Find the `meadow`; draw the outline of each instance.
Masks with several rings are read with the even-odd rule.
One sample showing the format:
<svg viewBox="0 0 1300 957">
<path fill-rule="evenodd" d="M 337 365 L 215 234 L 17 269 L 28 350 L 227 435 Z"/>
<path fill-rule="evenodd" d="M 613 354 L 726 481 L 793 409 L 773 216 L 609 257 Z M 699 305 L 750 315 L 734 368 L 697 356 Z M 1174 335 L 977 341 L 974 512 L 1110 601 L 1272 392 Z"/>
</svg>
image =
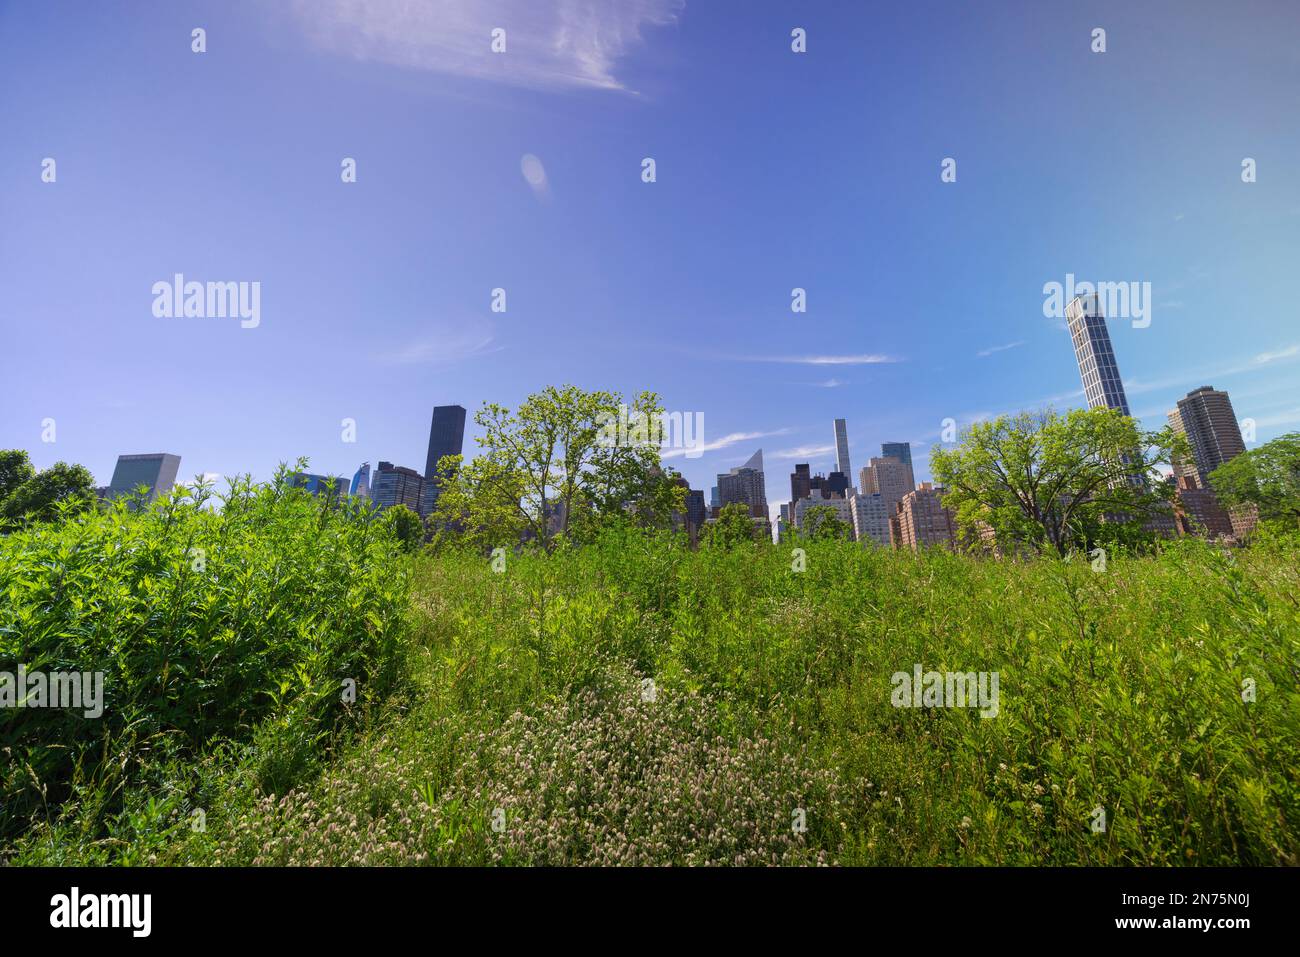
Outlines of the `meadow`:
<svg viewBox="0 0 1300 957">
<path fill-rule="evenodd" d="M 671 534 L 613 527 L 588 546 L 507 555 L 503 570 L 471 551 L 403 554 L 383 523 L 284 488 L 247 488 L 218 514 L 183 502 L 99 515 L 0 539 L 0 671 L 22 661 L 106 668 L 104 719 L 28 710 L 0 719 L 1 852 L 10 864 L 414 865 L 418 864 L 1295 865 L 1300 857 L 1300 541 L 1266 536 L 1236 551 L 1184 539 L 1146 555 L 1111 554 L 1101 572 L 1086 560 L 993 560 L 935 550 L 920 554 L 810 541 L 800 572 L 787 545 L 692 549 Z M 895 707 L 891 675 L 924 671 L 999 674 L 999 708 Z M 204 572 L 194 571 L 193 548 L 205 550 Z M 351 679 L 356 701 L 340 700 Z"/>
</svg>

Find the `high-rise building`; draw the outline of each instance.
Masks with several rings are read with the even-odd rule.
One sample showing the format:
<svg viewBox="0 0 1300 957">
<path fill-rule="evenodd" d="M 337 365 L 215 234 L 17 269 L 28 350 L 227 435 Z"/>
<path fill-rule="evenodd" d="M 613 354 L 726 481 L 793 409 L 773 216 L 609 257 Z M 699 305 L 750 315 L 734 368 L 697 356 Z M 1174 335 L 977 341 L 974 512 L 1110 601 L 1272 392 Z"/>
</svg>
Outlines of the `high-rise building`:
<svg viewBox="0 0 1300 957">
<path fill-rule="evenodd" d="M 1234 536 L 1234 527 L 1231 515 L 1218 501 L 1212 490 L 1199 484 L 1197 476 L 1193 475 L 1176 476 L 1176 493 L 1174 501 L 1177 533 L 1181 535 L 1197 534 L 1210 538 Z"/>
<path fill-rule="evenodd" d="M 760 448 L 743 466 L 731 469 L 729 473 L 717 475 L 717 483 L 718 496 L 721 506 L 739 502 L 748 505 L 752 517 L 768 519 L 768 509 L 765 490 L 765 480 L 762 461 L 762 452 Z"/>
<path fill-rule="evenodd" d="M 849 454 L 849 446 L 847 435 L 846 420 L 838 417 L 834 422 L 834 430 L 836 454 L 836 471 L 847 477 L 850 483 L 852 475 Z"/>
<path fill-rule="evenodd" d="M 406 467 L 394 466 L 391 462 L 381 461 L 373 477 L 370 496 L 376 507 L 382 510 L 399 504 L 404 505 L 416 512 L 422 514 L 425 479 L 418 471 Z"/>
<path fill-rule="evenodd" d="M 890 518 L 891 541 L 895 548 L 906 547 L 916 549 L 924 546 L 949 545 L 955 540 L 955 523 L 952 511 L 942 505 L 943 489 L 934 487 L 931 483 L 925 482 L 906 495 L 897 504 Z"/>
<path fill-rule="evenodd" d="M 686 493 L 685 504 L 686 521 L 691 528 L 697 530 L 703 527 L 707 516 L 707 512 L 703 490 L 688 489 Z"/>
<path fill-rule="evenodd" d="M 1094 293 L 1086 296 L 1077 296 L 1066 306 L 1066 315 L 1085 394 L 1090 409 L 1101 407 L 1119 410 L 1125 416 L 1131 415 L 1098 296 Z"/>
<path fill-rule="evenodd" d="M 909 442 L 887 442 L 882 444 L 882 457 L 891 457 L 896 458 L 902 461 L 910 467 L 913 466 L 912 454 Z"/>
<path fill-rule="evenodd" d="M 1192 460 L 1173 463 L 1178 476 L 1197 476 L 1199 488 L 1210 490 L 1209 474 L 1225 462 L 1246 450 L 1237 420 L 1228 393 L 1205 386 L 1189 392 L 1168 415 L 1171 426 L 1186 436 L 1192 452 Z"/>
<path fill-rule="evenodd" d="M 350 486 L 349 493 L 352 496 L 369 497 L 370 465 L 368 462 L 364 462 L 354 475 Z"/>
<path fill-rule="evenodd" d="M 912 466 L 897 458 L 891 457 L 872 457 L 869 465 L 861 470 L 859 494 L 868 494 L 878 493 L 882 495 L 887 510 L 892 512 L 896 503 L 915 488 Z"/>
<path fill-rule="evenodd" d="M 466 409 L 460 405 L 435 406 L 433 411 L 424 477 L 428 479 L 434 478 L 440 459 L 445 456 L 462 454 Z"/>
<path fill-rule="evenodd" d="M 148 488 L 146 499 L 150 501 L 168 492 L 174 485 L 181 459 L 178 455 L 167 453 L 119 455 L 106 495 L 109 499 L 125 494 L 134 493 L 141 485 Z"/>
<path fill-rule="evenodd" d="M 850 507 L 856 540 L 864 544 L 874 544 L 886 546 L 890 545 L 889 513 L 882 495 L 878 492 L 867 494 L 860 490 L 848 499 Z"/>
<path fill-rule="evenodd" d="M 809 497 L 811 493 L 811 479 L 810 466 L 807 462 L 795 465 L 795 471 L 790 475 L 791 487 L 791 500 L 796 501 L 801 498 Z"/>
<path fill-rule="evenodd" d="M 798 529 L 804 529 L 808 512 L 814 508 L 823 507 L 831 509 L 837 517 L 852 528 L 853 522 L 853 515 L 848 500 L 843 497 L 823 499 L 812 497 L 798 500 L 792 503 L 791 517 L 794 527 Z"/>
</svg>

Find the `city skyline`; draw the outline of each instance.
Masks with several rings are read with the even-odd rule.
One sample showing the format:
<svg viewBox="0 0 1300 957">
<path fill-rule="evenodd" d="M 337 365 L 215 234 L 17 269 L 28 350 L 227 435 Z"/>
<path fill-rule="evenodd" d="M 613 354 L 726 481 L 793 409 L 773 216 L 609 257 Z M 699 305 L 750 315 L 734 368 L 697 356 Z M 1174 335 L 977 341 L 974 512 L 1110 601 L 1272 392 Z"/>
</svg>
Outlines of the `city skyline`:
<svg viewBox="0 0 1300 957">
<path fill-rule="evenodd" d="M 118 454 L 165 449 L 183 458 L 182 474 L 269 476 L 276 464 L 307 455 L 312 473 L 351 476 L 363 460 L 420 468 L 432 405 L 466 407 L 465 453 L 475 451 L 473 414 L 486 399 L 511 407 L 550 382 L 661 394 L 666 409 L 705 413 L 704 455 L 665 460 L 704 491 L 760 446 L 778 478 L 801 461 L 826 474 L 837 464 L 827 420 L 848 420 L 848 460 L 867 462 L 885 440 L 911 442 L 917 482 L 929 479 L 928 452 L 944 428 L 1023 408 L 1084 406 L 1064 320 L 1044 316 L 1044 285 L 1071 277 L 1152 283 L 1150 325 L 1106 319 L 1133 414 L 1153 428 L 1187 391 L 1210 382 L 1257 424 L 1255 445 L 1300 426 L 1300 344 L 1289 287 L 1300 221 L 1294 134 L 1278 126 L 1300 73 L 1285 37 L 1297 15 L 1256 4 L 1249 34 L 1205 18 L 1169 18 L 1170 3 L 1086 15 L 1022 5 L 934 20 L 914 11 L 800 10 L 759 2 L 738 19 L 720 5 L 658 3 L 582 84 L 558 82 L 565 64 L 525 61 L 506 80 L 460 62 L 394 63 L 381 49 L 345 55 L 334 42 L 342 7 L 328 2 L 274 17 L 249 4 L 144 7 L 150 15 L 124 18 L 94 7 L 72 21 L 31 4 L 0 9 L 0 61 L 8 72 L 43 76 L 40 104 L 0 83 L 7 149 L 0 151 L 0 320 L 13 353 L 0 444 L 28 449 L 36 466 L 78 461 L 106 485 Z M 180 272 L 199 281 L 260 282 L 259 324 L 155 316 L 151 286 Z M 225 135 L 180 135 L 159 117 L 188 116 Z M 1210 48 L 1222 68 L 1211 77 L 1182 69 Z M 44 77 L 41 65 L 55 46 L 67 54 L 68 71 Z M 1109 30 L 1106 54 L 1088 49 L 1094 18 Z M 808 53 L 790 52 L 791 26 L 808 30 Z M 202 21 L 208 52 L 191 52 L 190 30 Z M 1241 181 L 1242 157 L 1258 159 L 1258 181 Z M 41 182 L 42 158 L 58 160 L 58 181 Z M 342 158 L 356 158 L 357 182 L 340 181 Z M 956 182 L 939 180 L 944 157 L 957 158 Z M 657 182 L 641 181 L 644 157 L 656 158 Z M 859 122 L 844 115 L 843 101 L 863 103 Z M 506 312 L 492 312 L 495 288 L 507 292 Z M 794 289 L 806 292 L 806 313 L 791 310 Z M 1198 134 L 1206 121 L 1218 129 L 1212 145 Z M 81 93 L 93 75 L 99 103 Z"/>
</svg>

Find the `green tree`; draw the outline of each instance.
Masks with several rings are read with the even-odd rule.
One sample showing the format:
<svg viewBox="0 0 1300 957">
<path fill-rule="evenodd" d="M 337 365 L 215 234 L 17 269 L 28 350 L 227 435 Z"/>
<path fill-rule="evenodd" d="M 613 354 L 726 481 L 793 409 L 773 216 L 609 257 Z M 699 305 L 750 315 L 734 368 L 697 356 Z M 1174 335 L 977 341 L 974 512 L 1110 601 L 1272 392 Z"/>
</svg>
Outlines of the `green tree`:
<svg viewBox="0 0 1300 957">
<path fill-rule="evenodd" d="M 853 539 L 853 526 L 840 518 L 837 511 L 829 506 L 813 506 L 805 513 L 801 530 L 801 536 L 809 540 L 816 541 L 832 539 Z"/>
<path fill-rule="evenodd" d="M 742 543 L 753 543 L 756 538 L 755 526 L 748 506 L 742 503 L 731 503 L 722 507 L 716 520 L 705 525 L 705 538 L 708 546 L 713 548 L 730 549 Z"/>
<path fill-rule="evenodd" d="M 34 477 L 36 473 L 25 450 L 15 449 L 13 450 L 0 450 L 0 505 L 20 486 Z"/>
<path fill-rule="evenodd" d="M 52 521 L 64 510 L 78 511 L 94 507 L 96 501 L 91 473 L 83 466 L 58 462 L 48 468 L 35 473 L 9 492 L 0 505 L 0 517 L 23 523 Z M 20 462 L 17 467 L 10 466 L 10 474 L 21 475 L 23 471 Z"/>
<path fill-rule="evenodd" d="M 1262 520 L 1300 521 L 1300 433 L 1291 433 L 1276 438 L 1256 449 L 1239 454 L 1214 470 L 1208 478 L 1220 502 L 1231 508 L 1254 504 Z"/>
<path fill-rule="evenodd" d="M 1143 529 L 1155 513 L 1167 508 L 1173 493 L 1157 467 L 1186 452 L 1186 440 L 1167 428 L 1158 432 L 1141 432 L 1135 420 L 1111 409 L 1074 410 L 1062 416 L 1050 411 L 1005 416 L 971 426 L 954 449 L 936 449 L 931 456 L 931 471 L 946 488 L 945 505 L 955 511 L 960 530 L 973 540 L 984 525 L 992 527 L 1000 543 L 1054 550 L 1063 557 L 1075 545 L 1091 545 L 1102 539 L 1134 542 L 1150 535 Z"/>
<path fill-rule="evenodd" d="M 459 457 L 446 457 L 439 465 L 440 494 L 432 521 L 440 539 L 461 539 L 483 548 L 529 539 L 549 550 L 559 540 L 586 540 L 611 521 L 629 521 L 660 528 L 683 506 L 684 493 L 660 466 L 660 407 L 657 395 L 644 391 L 629 406 L 618 393 L 588 392 L 570 385 L 547 388 L 529 397 L 516 412 L 489 402 L 474 416 L 483 433 L 477 441 L 481 451 L 468 465 Z"/>
<path fill-rule="evenodd" d="M 423 522 L 418 514 L 405 505 L 398 504 L 385 509 L 381 520 L 391 528 L 403 551 L 412 552 L 419 548 L 423 541 L 425 531 Z"/>
</svg>

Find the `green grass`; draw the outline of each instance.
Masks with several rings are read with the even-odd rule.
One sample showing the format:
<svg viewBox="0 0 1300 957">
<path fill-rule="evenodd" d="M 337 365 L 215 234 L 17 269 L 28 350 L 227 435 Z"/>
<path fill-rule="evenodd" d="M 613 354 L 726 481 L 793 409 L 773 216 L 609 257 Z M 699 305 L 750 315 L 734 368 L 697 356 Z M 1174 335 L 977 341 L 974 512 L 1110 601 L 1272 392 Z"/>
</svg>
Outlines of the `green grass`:
<svg viewBox="0 0 1300 957">
<path fill-rule="evenodd" d="M 394 644 L 364 652 L 371 669 L 390 664 L 407 680 L 348 732 L 298 745 L 317 757 L 307 768 L 277 777 L 258 770 L 295 753 L 293 739 L 316 727 L 263 693 L 259 710 L 200 740 L 132 784 L 106 836 L 37 821 L 12 847 L 14 862 L 85 861 L 242 864 L 712 863 L 1234 865 L 1300 863 L 1300 544 L 1284 539 L 1229 553 L 1193 540 L 1171 544 L 1154 556 L 1111 555 L 1103 573 L 1082 562 L 984 560 L 940 551 L 917 555 L 829 542 L 807 545 L 806 572 L 792 573 L 789 547 L 690 551 L 669 537 L 613 532 L 587 548 L 509 557 L 503 574 L 478 555 L 397 556 L 394 545 L 367 570 L 374 589 L 410 580 L 403 622 L 383 619 Z M 890 676 L 919 664 L 934 671 L 999 672 L 1000 714 L 982 719 L 975 710 L 894 708 Z M 320 592 L 288 608 L 278 647 L 294 649 L 293 623 L 311 607 L 340 614 L 330 595 Z M 171 792 L 206 809 L 206 829 L 198 833 L 164 803 Z M 157 697 L 168 724 L 187 721 L 181 706 Z M 1107 814 L 1104 833 L 1089 827 L 1098 806 Z"/>
</svg>

